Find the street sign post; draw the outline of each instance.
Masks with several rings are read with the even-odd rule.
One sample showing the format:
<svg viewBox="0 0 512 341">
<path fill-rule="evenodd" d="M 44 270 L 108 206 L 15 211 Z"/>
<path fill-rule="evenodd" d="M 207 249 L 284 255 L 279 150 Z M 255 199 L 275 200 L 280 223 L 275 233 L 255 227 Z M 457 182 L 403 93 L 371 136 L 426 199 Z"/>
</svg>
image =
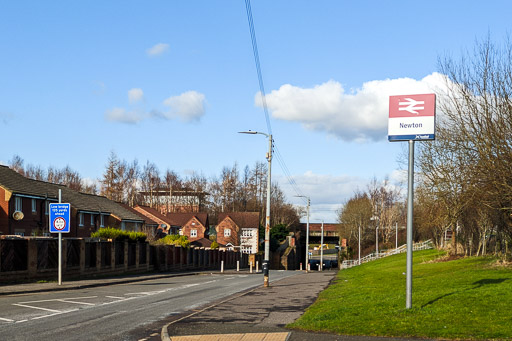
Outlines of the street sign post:
<svg viewBox="0 0 512 341">
<path fill-rule="evenodd" d="M 49 219 L 49 231 L 52 233 L 58 233 L 58 285 L 62 285 L 62 233 L 70 233 L 70 214 L 71 208 L 69 203 L 61 203 L 61 189 L 59 189 L 58 195 L 59 203 L 53 203 L 49 204 L 49 212 L 50 210 Z"/>
<path fill-rule="evenodd" d="M 416 95 L 410 95 L 390 96 L 389 107 L 388 136 L 389 141 L 409 141 L 408 176 L 407 213 L 407 250 L 406 273 L 406 309 L 412 308 L 412 261 L 413 243 L 412 239 L 413 231 L 414 160 L 414 142 L 418 141 L 435 140 L 435 94 L 420 94 Z"/>
</svg>

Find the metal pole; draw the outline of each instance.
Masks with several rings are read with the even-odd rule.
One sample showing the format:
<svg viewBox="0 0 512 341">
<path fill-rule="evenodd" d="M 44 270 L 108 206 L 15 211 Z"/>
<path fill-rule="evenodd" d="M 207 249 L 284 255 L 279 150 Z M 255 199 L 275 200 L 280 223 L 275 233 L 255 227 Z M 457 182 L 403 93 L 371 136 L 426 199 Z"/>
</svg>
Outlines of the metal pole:
<svg viewBox="0 0 512 341">
<path fill-rule="evenodd" d="M 358 244 L 358 263 L 360 266 L 361 262 L 361 225 L 359 225 L 359 229 Z"/>
<path fill-rule="evenodd" d="M 407 207 L 407 242 L 406 283 L 406 309 L 412 308 L 412 287 L 413 247 L 413 242 L 412 238 L 413 232 L 413 208 L 414 180 L 414 141 L 409 139 L 409 147 L 408 184 Z"/>
<path fill-rule="evenodd" d="M 323 269 L 323 247 L 324 229 L 324 223 L 322 220 L 321 231 L 321 249 L 320 247 L 321 252 L 320 257 L 320 271 L 324 270 Z"/>
<path fill-rule="evenodd" d="M 398 246 L 398 223 L 396 223 L 396 235 L 395 233 L 396 237 L 395 235 L 396 239 L 395 247 L 397 250 Z"/>
<path fill-rule="evenodd" d="M 264 271 L 264 287 L 269 287 L 269 256 L 270 234 L 270 207 L 271 185 L 271 171 L 272 149 L 272 135 L 270 134 L 268 135 L 269 141 L 269 150 L 267 154 L 268 166 L 267 190 L 266 207 L 266 214 L 265 237 L 265 250 L 264 259 L 266 268 Z"/>
<path fill-rule="evenodd" d="M 379 254 L 378 247 L 378 221 L 376 224 L 376 256 L 378 259 Z"/>
<path fill-rule="evenodd" d="M 309 256 L 309 221 L 310 203 L 310 199 L 308 196 L 307 201 L 308 199 L 307 212 L 307 221 L 306 240 L 306 263 L 305 261 L 306 267 L 306 272 L 308 272 Z"/>
<path fill-rule="evenodd" d="M 62 234 L 60 231 L 58 234 L 58 285 L 62 285 Z M 61 188 L 60 190 L 59 188 L 58 193 L 59 204 L 62 203 L 61 198 Z"/>
</svg>

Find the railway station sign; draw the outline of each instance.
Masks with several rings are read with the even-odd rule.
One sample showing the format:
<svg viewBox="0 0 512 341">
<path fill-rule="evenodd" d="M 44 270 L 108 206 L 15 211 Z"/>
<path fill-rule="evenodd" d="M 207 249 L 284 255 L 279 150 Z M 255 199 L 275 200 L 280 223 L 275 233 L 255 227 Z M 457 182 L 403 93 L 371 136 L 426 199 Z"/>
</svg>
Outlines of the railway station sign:
<svg viewBox="0 0 512 341">
<path fill-rule="evenodd" d="M 390 96 L 389 103 L 388 138 L 389 141 L 402 141 L 435 140 L 435 94 L 417 94 L 415 95 L 408 95 Z"/>
</svg>

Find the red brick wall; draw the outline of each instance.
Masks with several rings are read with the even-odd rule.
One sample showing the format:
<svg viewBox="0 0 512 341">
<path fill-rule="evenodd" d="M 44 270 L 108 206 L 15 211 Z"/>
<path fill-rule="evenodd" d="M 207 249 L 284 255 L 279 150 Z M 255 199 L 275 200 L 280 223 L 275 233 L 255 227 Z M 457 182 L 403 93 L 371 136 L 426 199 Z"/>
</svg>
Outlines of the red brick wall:
<svg viewBox="0 0 512 341">
<path fill-rule="evenodd" d="M 238 235 L 240 231 L 238 227 L 231 219 L 227 218 L 222 221 L 216 226 L 217 238 L 217 242 L 222 245 L 225 245 L 229 243 L 233 244 L 235 246 L 239 246 L 239 237 Z M 231 234 L 229 237 L 225 237 L 224 233 L 226 228 L 231 230 Z"/>
<path fill-rule="evenodd" d="M 206 238 L 206 227 L 201 224 L 196 218 L 193 218 L 182 227 L 183 236 L 184 235 L 188 236 L 189 241 L 194 241 L 198 239 L 205 238 Z M 197 236 L 195 237 L 190 237 L 191 231 L 194 229 L 198 230 L 197 231 Z"/>
<path fill-rule="evenodd" d="M 5 201 L 5 191 L 4 189 L 0 187 L 0 234 L 7 234 L 9 233 L 8 228 L 8 216 L 9 210 L 8 208 L 9 206 L 7 201 Z"/>
</svg>

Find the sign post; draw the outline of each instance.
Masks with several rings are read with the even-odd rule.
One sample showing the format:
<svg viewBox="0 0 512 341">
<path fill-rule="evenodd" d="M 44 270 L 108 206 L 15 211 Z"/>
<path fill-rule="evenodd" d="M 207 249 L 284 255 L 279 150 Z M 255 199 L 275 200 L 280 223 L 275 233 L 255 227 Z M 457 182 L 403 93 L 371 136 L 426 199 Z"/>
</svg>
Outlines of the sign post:
<svg viewBox="0 0 512 341">
<path fill-rule="evenodd" d="M 50 215 L 49 216 L 50 222 L 49 220 L 50 232 L 53 233 L 58 233 L 58 285 L 62 285 L 62 233 L 70 233 L 70 203 L 61 203 L 61 191 L 59 188 L 59 204 L 51 203 L 49 206 Z"/>
<path fill-rule="evenodd" d="M 415 95 L 390 96 L 389 109 L 388 134 L 388 139 L 390 142 L 399 141 L 409 141 L 408 176 L 407 215 L 407 241 L 406 282 L 406 309 L 412 308 L 412 267 L 413 239 L 412 241 L 413 229 L 414 161 L 414 141 L 418 141 L 435 140 L 435 94 L 422 94 Z"/>
</svg>

